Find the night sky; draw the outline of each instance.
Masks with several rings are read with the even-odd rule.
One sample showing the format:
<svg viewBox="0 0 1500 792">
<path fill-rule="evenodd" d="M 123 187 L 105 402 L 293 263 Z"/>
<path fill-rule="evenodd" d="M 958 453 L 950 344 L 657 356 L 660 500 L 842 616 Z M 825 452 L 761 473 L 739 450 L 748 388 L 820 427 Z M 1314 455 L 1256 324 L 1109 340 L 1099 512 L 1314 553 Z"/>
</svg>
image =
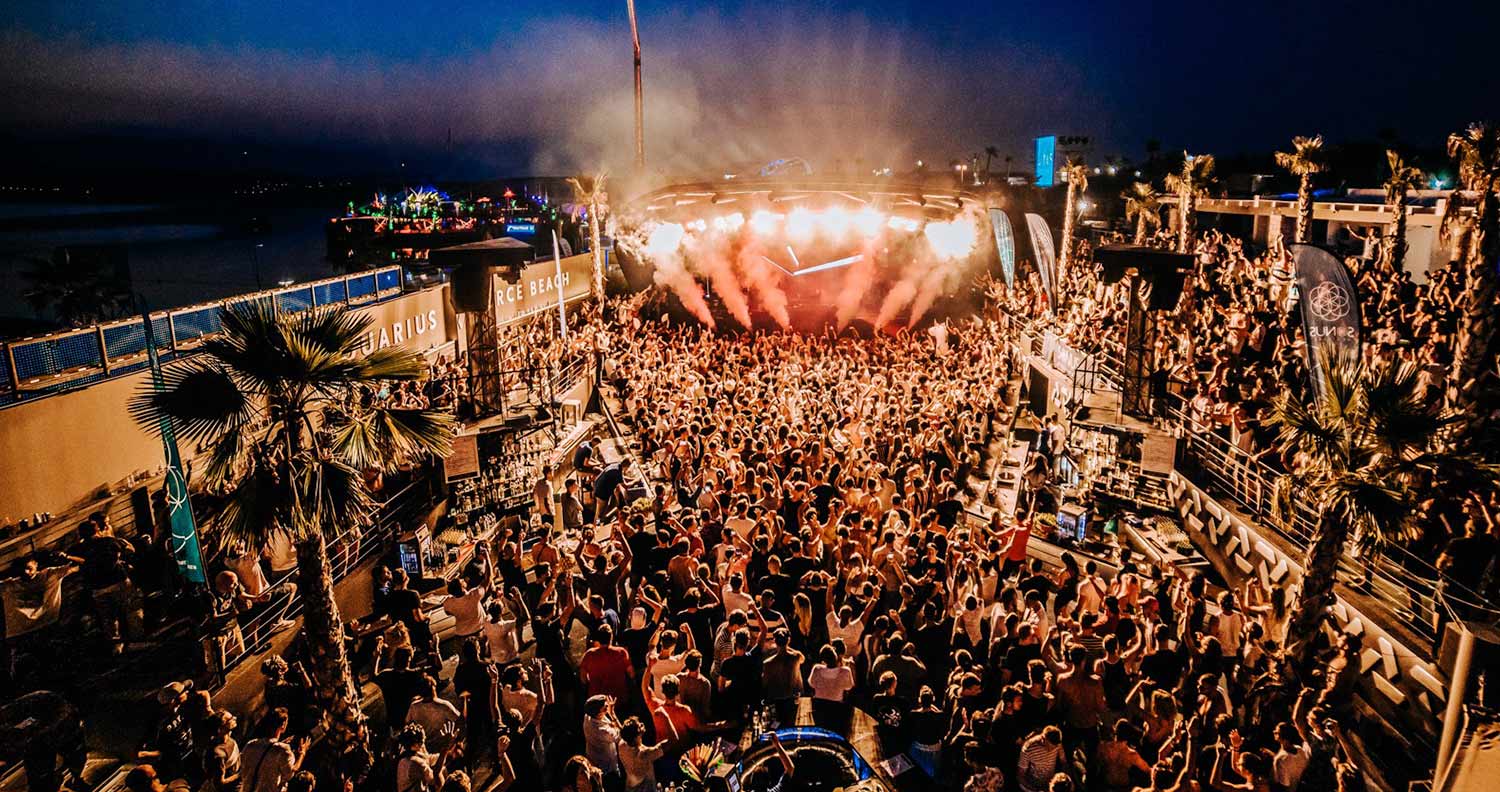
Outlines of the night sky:
<svg viewBox="0 0 1500 792">
<path fill-rule="evenodd" d="M 1447 132 L 1500 108 L 1495 53 L 1500 7 L 1494 0 L 1325 2 L 975 2 L 876 0 L 860 4 L 735 2 L 670 4 L 641 0 L 650 157 L 657 167 L 683 173 L 789 155 L 894 166 L 921 156 L 940 162 L 994 145 L 1027 167 L 1030 137 L 1047 133 L 1094 135 L 1099 153 L 1139 157 L 1152 137 L 1166 149 L 1234 153 L 1283 147 L 1292 134 L 1324 133 L 1333 143 L 1393 134 L 1415 145 L 1436 146 Z M 133 139 L 153 151 L 178 138 L 206 143 L 183 156 L 220 162 L 232 148 L 248 159 L 298 150 L 310 168 L 449 159 L 474 175 L 623 167 L 630 153 L 630 48 L 624 1 L 567 3 L 171 0 L 18 0 L 0 25 L 0 131 L 18 150 L 50 140 L 81 141 L 108 136 L 110 156 L 128 156 Z"/>
</svg>

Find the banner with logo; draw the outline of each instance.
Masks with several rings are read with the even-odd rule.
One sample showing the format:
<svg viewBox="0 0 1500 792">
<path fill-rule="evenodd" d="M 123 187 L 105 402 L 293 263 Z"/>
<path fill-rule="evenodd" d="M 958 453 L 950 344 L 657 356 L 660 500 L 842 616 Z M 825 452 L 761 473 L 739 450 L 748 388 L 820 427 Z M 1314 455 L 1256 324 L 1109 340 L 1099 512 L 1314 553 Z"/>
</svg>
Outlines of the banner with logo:
<svg viewBox="0 0 1500 792">
<path fill-rule="evenodd" d="M 206 580 L 199 539 L 189 500 L 188 489 L 171 419 L 163 417 L 160 423 L 160 434 L 163 442 L 166 467 L 165 493 L 168 510 L 168 527 L 170 535 L 170 546 L 180 574 L 187 582 L 206 585 Z M 143 312 L 147 348 L 153 386 L 159 392 L 165 387 L 149 312 Z"/>
<path fill-rule="evenodd" d="M 1055 280 L 1057 276 L 1054 245 L 1050 229 L 1044 218 L 1034 213 L 1026 213 L 1026 218 L 1036 264 L 1049 304 L 1049 309 L 1055 310 L 1058 285 Z"/>
<path fill-rule="evenodd" d="M 1003 276 L 1008 289 L 1014 289 L 1015 261 L 1015 240 L 1012 226 L 1007 215 L 1003 210 L 996 208 L 988 209 Z"/>
<path fill-rule="evenodd" d="M 1325 360 L 1347 359 L 1358 360 L 1360 355 L 1361 335 L 1360 305 L 1350 273 L 1339 259 L 1326 250 L 1306 244 L 1294 244 L 1289 247 L 1293 254 L 1302 316 L 1307 344 L 1308 365 L 1315 389 L 1321 394 L 1325 383 L 1322 368 Z"/>
</svg>

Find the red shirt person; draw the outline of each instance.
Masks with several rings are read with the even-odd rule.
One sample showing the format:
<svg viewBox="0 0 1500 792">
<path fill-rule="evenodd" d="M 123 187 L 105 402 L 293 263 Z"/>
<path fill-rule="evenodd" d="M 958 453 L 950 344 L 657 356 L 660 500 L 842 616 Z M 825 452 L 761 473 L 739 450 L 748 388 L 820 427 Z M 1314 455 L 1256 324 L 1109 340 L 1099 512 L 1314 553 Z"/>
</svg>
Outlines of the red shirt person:
<svg viewBox="0 0 1500 792">
<path fill-rule="evenodd" d="M 592 635 L 590 648 L 585 653 L 579 665 L 579 672 L 588 696 L 607 695 L 619 700 L 626 700 L 630 692 L 631 680 L 635 674 L 628 650 L 614 645 L 613 628 L 607 624 L 601 624 Z"/>
</svg>

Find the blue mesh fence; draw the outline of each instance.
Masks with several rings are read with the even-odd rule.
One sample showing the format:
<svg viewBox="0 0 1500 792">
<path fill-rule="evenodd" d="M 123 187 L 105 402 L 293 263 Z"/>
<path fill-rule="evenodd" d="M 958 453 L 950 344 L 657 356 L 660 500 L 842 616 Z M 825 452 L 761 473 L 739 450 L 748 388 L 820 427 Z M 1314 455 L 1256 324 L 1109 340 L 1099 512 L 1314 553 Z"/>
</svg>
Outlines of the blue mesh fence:
<svg viewBox="0 0 1500 792">
<path fill-rule="evenodd" d="M 344 281 L 337 281 L 332 283 L 320 284 L 313 286 L 314 302 L 318 306 L 344 302 L 347 298 L 347 292 Z"/>
<path fill-rule="evenodd" d="M 144 327 L 143 322 L 135 321 L 128 324 L 105 328 L 103 331 L 107 356 L 112 359 L 144 352 L 146 347 Z"/>
<path fill-rule="evenodd" d="M 76 369 L 103 368 L 96 332 L 88 331 L 69 335 L 12 344 L 17 376 L 22 384 L 33 378 L 48 376 Z"/>
<path fill-rule="evenodd" d="M 107 357 L 112 361 L 116 359 L 144 353 L 146 349 L 146 335 L 143 321 L 134 321 L 127 324 L 103 328 Z M 168 317 L 161 315 L 152 319 L 152 332 L 158 351 L 169 350 L 172 346 L 172 341 Z"/>
<path fill-rule="evenodd" d="M 9 344 L 16 375 L 13 379 L 8 362 L 0 357 L 0 404 L 75 388 L 143 367 L 146 338 L 143 322 L 134 321 L 102 328 L 104 350 L 100 349 L 99 331 L 92 330 Z M 347 277 L 332 281 L 307 285 L 272 294 L 264 294 L 172 313 L 170 320 L 166 314 L 153 318 L 153 334 L 165 361 L 175 345 L 189 345 L 222 330 L 221 313 L 225 308 L 256 301 L 288 314 L 317 306 L 347 302 L 368 303 L 387 293 L 403 289 L 403 272 L 398 266 Z M 55 384 L 37 380 L 65 373 L 73 375 Z M 109 361 L 117 361 L 105 375 L 103 351 Z"/>
<path fill-rule="evenodd" d="M 381 292 L 400 288 L 402 275 L 400 268 L 393 268 L 376 272 L 377 290 Z"/>
<path fill-rule="evenodd" d="M 174 314 L 172 321 L 177 343 L 184 344 L 194 342 L 208 335 L 215 334 L 221 329 L 220 306 L 215 305 Z"/>
<path fill-rule="evenodd" d="M 295 313 L 308 309 L 314 305 L 313 293 L 311 288 L 302 288 L 290 291 L 281 292 L 276 295 L 276 301 L 278 310 L 284 313 Z"/>
<path fill-rule="evenodd" d="M 376 290 L 376 279 L 374 274 L 349 278 L 347 283 L 349 301 L 363 301 L 372 296 Z"/>
</svg>

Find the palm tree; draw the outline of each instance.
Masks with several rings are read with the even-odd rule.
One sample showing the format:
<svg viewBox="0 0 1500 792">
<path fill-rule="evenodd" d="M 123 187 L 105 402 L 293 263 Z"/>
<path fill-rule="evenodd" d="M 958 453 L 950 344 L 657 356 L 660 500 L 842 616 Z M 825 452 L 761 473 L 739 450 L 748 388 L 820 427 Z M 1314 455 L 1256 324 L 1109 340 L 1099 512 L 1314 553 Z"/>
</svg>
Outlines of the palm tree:
<svg viewBox="0 0 1500 792">
<path fill-rule="evenodd" d="M 1293 152 L 1276 152 L 1275 159 L 1278 166 L 1299 177 L 1295 243 L 1305 243 L 1309 241 L 1313 216 L 1313 199 L 1312 176 L 1327 169 L 1322 135 L 1309 138 L 1300 136 L 1293 137 Z"/>
<path fill-rule="evenodd" d="M 1137 245 L 1144 244 L 1149 228 L 1153 229 L 1160 225 L 1158 194 L 1149 183 L 1138 181 L 1120 195 L 1125 202 L 1125 215 L 1128 222 L 1133 217 L 1137 225 L 1133 242 Z"/>
<path fill-rule="evenodd" d="M 1059 260 L 1059 280 L 1063 280 L 1068 269 L 1072 263 L 1072 257 L 1075 246 L 1078 206 L 1088 185 L 1088 171 L 1082 158 L 1071 158 L 1064 169 L 1067 180 L 1066 202 L 1062 232 L 1061 249 Z"/>
<path fill-rule="evenodd" d="M 279 313 L 265 301 L 253 301 L 223 310 L 222 332 L 203 343 L 201 354 L 166 369 L 162 391 L 146 390 L 134 396 L 129 407 L 138 424 L 155 428 L 168 418 L 182 441 L 206 445 L 198 477 L 205 488 L 224 497 L 224 507 L 212 522 L 225 538 L 257 549 L 279 534 L 293 541 L 297 556 L 299 593 L 318 704 L 331 720 L 329 734 L 336 749 L 366 742 L 360 697 L 344 647 L 343 625 L 336 602 L 327 539 L 367 523 L 373 508 L 365 471 L 385 470 L 429 454 L 445 454 L 452 434 L 450 416 L 433 410 L 395 408 L 374 399 L 375 389 L 388 381 L 420 379 L 426 367 L 417 353 L 393 347 L 362 354 L 372 318 L 341 305 L 317 308 L 295 314 Z"/>
<path fill-rule="evenodd" d="M 1282 481 L 1277 493 L 1284 509 L 1293 493 L 1317 514 L 1317 529 L 1304 557 L 1301 593 L 1289 626 L 1288 641 L 1304 660 L 1327 607 L 1333 604 L 1337 568 L 1352 535 L 1367 552 L 1376 552 L 1387 543 L 1415 537 L 1414 503 L 1429 492 L 1468 491 L 1452 482 L 1494 481 L 1493 470 L 1468 457 L 1439 450 L 1433 440 L 1445 432 L 1450 419 L 1444 412 L 1439 394 L 1422 389 L 1415 365 L 1372 367 L 1362 365 L 1355 354 L 1328 357 L 1311 374 L 1323 377 L 1323 387 L 1312 389 L 1306 402 L 1285 394 L 1274 406 L 1269 419 L 1278 429 L 1278 444 L 1284 457 L 1304 453 L 1310 463 Z"/>
<path fill-rule="evenodd" d="M 1460 249 L 1464 270 L 1463 317 L 1458 328 L 1458 344 L 1449 381 L 1454 397 L 1452 405 L 1463 423 L 1454 440 L 1475 448 L 1494 407 L 1493 391 L 1484 386 L 1488 375 L 1493 374 L 1496 339 L 1496 306 L 1500 296 L 1500 273 L 1496 273 L 1496 261 L 1500 261 L 1500 199 L 1496 199 L 1496 190 L 1500 188 L 1500 125 L 1476 123 L 1448 137 L 1448 154 L 1458 160 L 1458 180 L 1471 195 L 1462 196 L 1455 189 L 1453 201 L 1473 201 L 1475 213 Z"/>
<path fill-rule="evenodd" d="M 999 155 L 997 147 L 991 145 L 984 148 L 985 158 L 984 175 L 987 183 L 992 160 Z"/>
<path fill-rule="evenodd" d="M 129 312 L 131 302 L 128 289 L 128 277 L 100 255 L 79 255 L 66 248 L 56 248 L 50 258 L 30 258 L 30 269 L 22 273 L 22 277 L 28 284 L 20 295 L 35 311 L 49 311 L 60 323 L 76 328 L 117 319 Z"/>
<path fill-rule="evenodd" d="M 1410 166 L 1396 150 L 1388 149 L 1386 153 L 1391 173 L 1385 183 L 1386 201 L 1392 220 L 1382 245 L 1381 254 L 1382 265 L 1393 270 L 1400 268 L 1406 251 L 1407 195 L 1409 190 L 1418 186 L 1422 178 L 1421 169 Z"/>
<path fill-rule="evenodd" d="M 1500 274 L 1496 270 L 1496 262 L 1500 260 L 1500 201 L 1495 194 L 1500 185 L 1500 126 L 1475 123 L 1463 132 L 1449 135 L 1448 154 L 1459 162 L 1459 180 L 1476 201 L 1472 229 L 1462 247 L 1464 286 L 1461 300 L 1462 312 L 1452 372 L 1450 376 L 1452 398 L 1450 405 L 1459 416 L 1459 426 L 1454 434 L 1455 443 L 1461 448 L 1477 448 L 1496 405 L 1494 390 L 1490 383 L 1495 373 L 1495 348 L 1498 320 L 1496 307 L 1500 302 Z"/>
<path fill-rule="evenodd" d="M 602 317 L 604 297 L 604 268 L 600 237 L 603 212 L 607 207 L 607 195 L 604 189 L 606 175 L 601 171 L 593 177 L 586 189 L 581 178 L 569 178 L 568 182 L 573 186 L 576 201 L 588 205 L 591 241 L 592 263 L 592 288 L 596 311 Z"/>
<path fill-rule="evenodd" d="M 1183 165 L 1178 173 L 1168 174 L 1165 180 L 1166 190 L 1176 194 L 1179 199 L 1179 218 L 1177 253 L 1191 253 L 1196 223 L 1196 212 L 1197 200 L 1207 194 L 1215 182 L 1215 158 L 1211 155 L 1191 155 L 1184 152 Z"/>
</svg>

